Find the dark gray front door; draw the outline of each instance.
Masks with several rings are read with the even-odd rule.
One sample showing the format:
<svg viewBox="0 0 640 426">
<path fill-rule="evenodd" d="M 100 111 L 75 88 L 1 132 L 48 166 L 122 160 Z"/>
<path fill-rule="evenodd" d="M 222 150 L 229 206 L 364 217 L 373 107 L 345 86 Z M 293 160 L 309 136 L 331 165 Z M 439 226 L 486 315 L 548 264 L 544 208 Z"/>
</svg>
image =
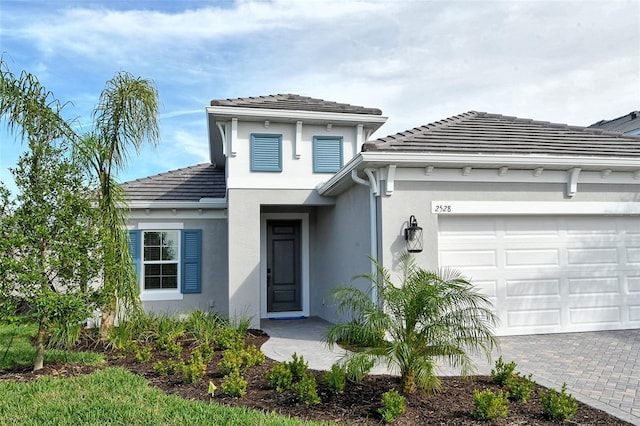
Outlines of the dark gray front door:
<svg viewBox="0 0 640 426">
<path fill-rule="evenodd" d="M 268 220 L 267 226 L 267 312 L 275 312 L 298 311 L 302 310 L 301 299 L 301 220 Z"/>
</svg>

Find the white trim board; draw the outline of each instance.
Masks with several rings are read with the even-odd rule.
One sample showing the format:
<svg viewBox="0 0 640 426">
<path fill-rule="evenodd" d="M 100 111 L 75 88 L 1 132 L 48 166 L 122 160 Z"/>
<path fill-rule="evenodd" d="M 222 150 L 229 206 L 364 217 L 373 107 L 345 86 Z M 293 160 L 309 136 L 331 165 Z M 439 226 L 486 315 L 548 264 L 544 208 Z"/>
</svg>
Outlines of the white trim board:
<svg viewBox="0 0 640 426">
<path fill-rule="evenodd" d="M 557 202 L 515 201 L 496 201 L 492 202 L 474 201 L 431 201 L 431 213 L 441 215 L 567 215 L 640 215 L 640 202 Z"/>
</svg>

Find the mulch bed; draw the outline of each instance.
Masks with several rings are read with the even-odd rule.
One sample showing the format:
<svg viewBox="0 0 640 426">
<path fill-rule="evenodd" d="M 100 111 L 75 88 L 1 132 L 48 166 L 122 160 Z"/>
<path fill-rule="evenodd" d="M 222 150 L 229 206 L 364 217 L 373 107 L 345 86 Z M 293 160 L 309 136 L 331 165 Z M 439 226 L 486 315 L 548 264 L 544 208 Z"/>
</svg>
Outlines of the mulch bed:
<svg viewBox="0 0 640 426">
<path fill-rule="evenodd" d="M 381 424 L 382 420 L 377 411 L 381 404 L 382 394 L 392 388 L 401 389 L 398 377 L 383 375 L 368 376 L 360 383 L 348 382 L 344 392 L 336 395 L 323 384 L 321 371 L 310 370 L 315 376 L 321 403 L 312 407 L 307 407 L 297 401 L 293 392 L 278 393 L 268 385 L 265 374 L 272 366 L 274 362 L 268 359 L 264 365 L 249 369 L 244 376 L 248 383 L 247 394 L 241 398 L 224 397 L 217 391 L 213 399 L 207 394 L 209 381 L 213 381 L 219 388 L 222 377 L 215 369 L 222 355 L 222 351 L 216 351 L 213 362 L 209 365 L 203 381 L 197 384 L 184 384 L 178 376 L 160 377 L 152 368 L 153 361 L 168 359 L 164 353 L 154 353 L 151 361 L 144 363 L 136 362 L 133 355 L 125 355 L 104 349 L 108 359 L 106 365 L 123 367 L 146 378 L 154 386 L 169 394 L 177 395 L 183 398 L 233 406 L 246 406 L 309 420 L 320 420 L 343 424 L 358 425 Z M 473 389 L 490 389 L 496 391 L 500 389 L 486 376 L 476 376 L 471 379 L 456 377 L 442 377 L 443 391 L 433 397 L 421 392 L 406 397 L 406 412 L 393 424 L 400 425 L 573 425 L 631 425 L 601 411 L 579 402 L 578 411 L 571 421 L 562 422 L 550 421 L 543 416 L 539 395 L 543 387 L 538 386 L 527 403 L 510 402 L 508 417 L 490 422 L 477 421 L 469 415 L 473 408 Z M 0 372 L 0 380 L 27 381 L 43 375 L 67 377 L 90 373 L 101 367 L 65 365 L 46 365 L 44 369 L 35 373 L 27 369 Z M 259 330 L 251 330 L 246 342 L 260 347 L 269 337 Z M 85 344 L 85 349 L 96 350 L 95 346 Z M 187 350 L 189 342 L 182 342 Z"/>
</svg>

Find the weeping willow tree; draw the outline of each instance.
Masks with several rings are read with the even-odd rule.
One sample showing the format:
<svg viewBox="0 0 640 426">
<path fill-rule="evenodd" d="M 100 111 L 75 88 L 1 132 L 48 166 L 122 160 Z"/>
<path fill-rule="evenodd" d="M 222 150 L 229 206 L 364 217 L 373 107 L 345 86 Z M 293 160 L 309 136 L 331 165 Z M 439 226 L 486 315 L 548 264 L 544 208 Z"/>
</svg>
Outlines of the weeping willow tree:
<svg viewBox="0 0 640 426">
<path fill-rule="evenodd" d="M 94 130 L 82 138 L 76 146 L 78 156 L 86 167 L 98 180 L 98 198 L 97 207 L 102 219 L 100 232 L 101 236 L 104 262 L 102 271 L 104 284 L 101 302 L 101 317 L 100 335 L 102 339 L 106 339 L 110 330 L 113 326 L 119 308 L 130 314 L 140 310 L 138 283 L 131 257 L 128 251 L 128 236 L 126 232 L 126 220 L 128 212 L 124 192 L 116 180 L 117 174 L 126 167 L 129 157 L 129 152 L 132 148 L 138 153 L 145 142 L 155 147 L 159 140 L 158 112 L 159 102 L 157 89 L 151 81 L 136 77 L 126 72 L 121 72 L 108 81 L 93 112 Z"/>
</svg>

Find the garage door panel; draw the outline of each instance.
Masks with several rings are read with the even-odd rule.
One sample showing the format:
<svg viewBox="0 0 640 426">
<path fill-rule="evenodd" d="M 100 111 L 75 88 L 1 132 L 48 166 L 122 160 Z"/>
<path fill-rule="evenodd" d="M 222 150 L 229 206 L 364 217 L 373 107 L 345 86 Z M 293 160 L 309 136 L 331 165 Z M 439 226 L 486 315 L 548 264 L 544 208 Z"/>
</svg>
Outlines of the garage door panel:
<svg viewBox="0 0 640 426">
<path fill-rule="evenodd" d="M 507 314 L 507 324 L 502 324 L 510 329 L 526 328 L 527 330 L 522 330 L 523 333 L 532 328 L 546 328 L 550 331 L 561 326 L 561 309 L 538 309 L 536 310 L 510 310 Z"/>
<path fill-rule="evenodd" d="M 632 247 L 626 249 L 626 259 L 628 264 L 640 265 L 640 247 Z"/>
<path fill-rule="evenodd" d="M 549 296 L 560 295 L 560 281 L 556 279 L 548 279 L 546 280 L 534 279 L 528 280 L 505 280 L 506 288 L 506 297 L 520 297 Z"/>
<path fill-rule="evenodd" d="M 497 281 L 491 281 L 473 280 L 473 283 L 478 291 L 492 299 L 495 299 L 497 295 L 497 285 L 498 285 Z"/>
<path fill-rule="evenodd" d="M 622 323 L 621 307 L 617 306 L 599 306 L 590 308 L 584 307 L 569 308 L 569 317 L 571 325 L 583 325 L 588 324 L 596 326 L 605 324 L 616 323 Z"/>
<path fill-rule="evenodd" d="M 598 278 L 572 278 L 568 279 L 569 287 L 568 285 L 570 295 L 577 294 L 593 294 L 597 295 L 604 294 L 612 294 L 619 295 L 620 291 L 620 285 L 617 277 L 600 277 Z"/>
<path fill-rule="evenodd" d="M 640 327 L 640 218 L 622 217 L 568 216 L 495 216 L 439 216 L 439 226 L 447 231 L 439 233 L 440 264 L 457 268 L 475 283 L 481 282 L 479 289 L 493 300 L 496 313 L 502 320 L 496 334 L 502 335 L 633 328 Z"/>
<path fill-rule="evenodd" d="M 519 249 L 515 250 L 505 249 L 505 267 L 531 266 L 532 265 L 543 267 L 544 266 L 559 266 L 559 251 L 556 249 L 547 249 L 543 250 L 541 249 L 527 250 Z"/>
<path fill-rule="evenodd" d="M 567 250 L 568 256 L 568 265 L 577 265 L 590 266 L 594 264 L 612 264 L 617 265 L 619 261 L 618 256 L 618 252 L 616 248 L 577 248 Z"/>
</svg>

